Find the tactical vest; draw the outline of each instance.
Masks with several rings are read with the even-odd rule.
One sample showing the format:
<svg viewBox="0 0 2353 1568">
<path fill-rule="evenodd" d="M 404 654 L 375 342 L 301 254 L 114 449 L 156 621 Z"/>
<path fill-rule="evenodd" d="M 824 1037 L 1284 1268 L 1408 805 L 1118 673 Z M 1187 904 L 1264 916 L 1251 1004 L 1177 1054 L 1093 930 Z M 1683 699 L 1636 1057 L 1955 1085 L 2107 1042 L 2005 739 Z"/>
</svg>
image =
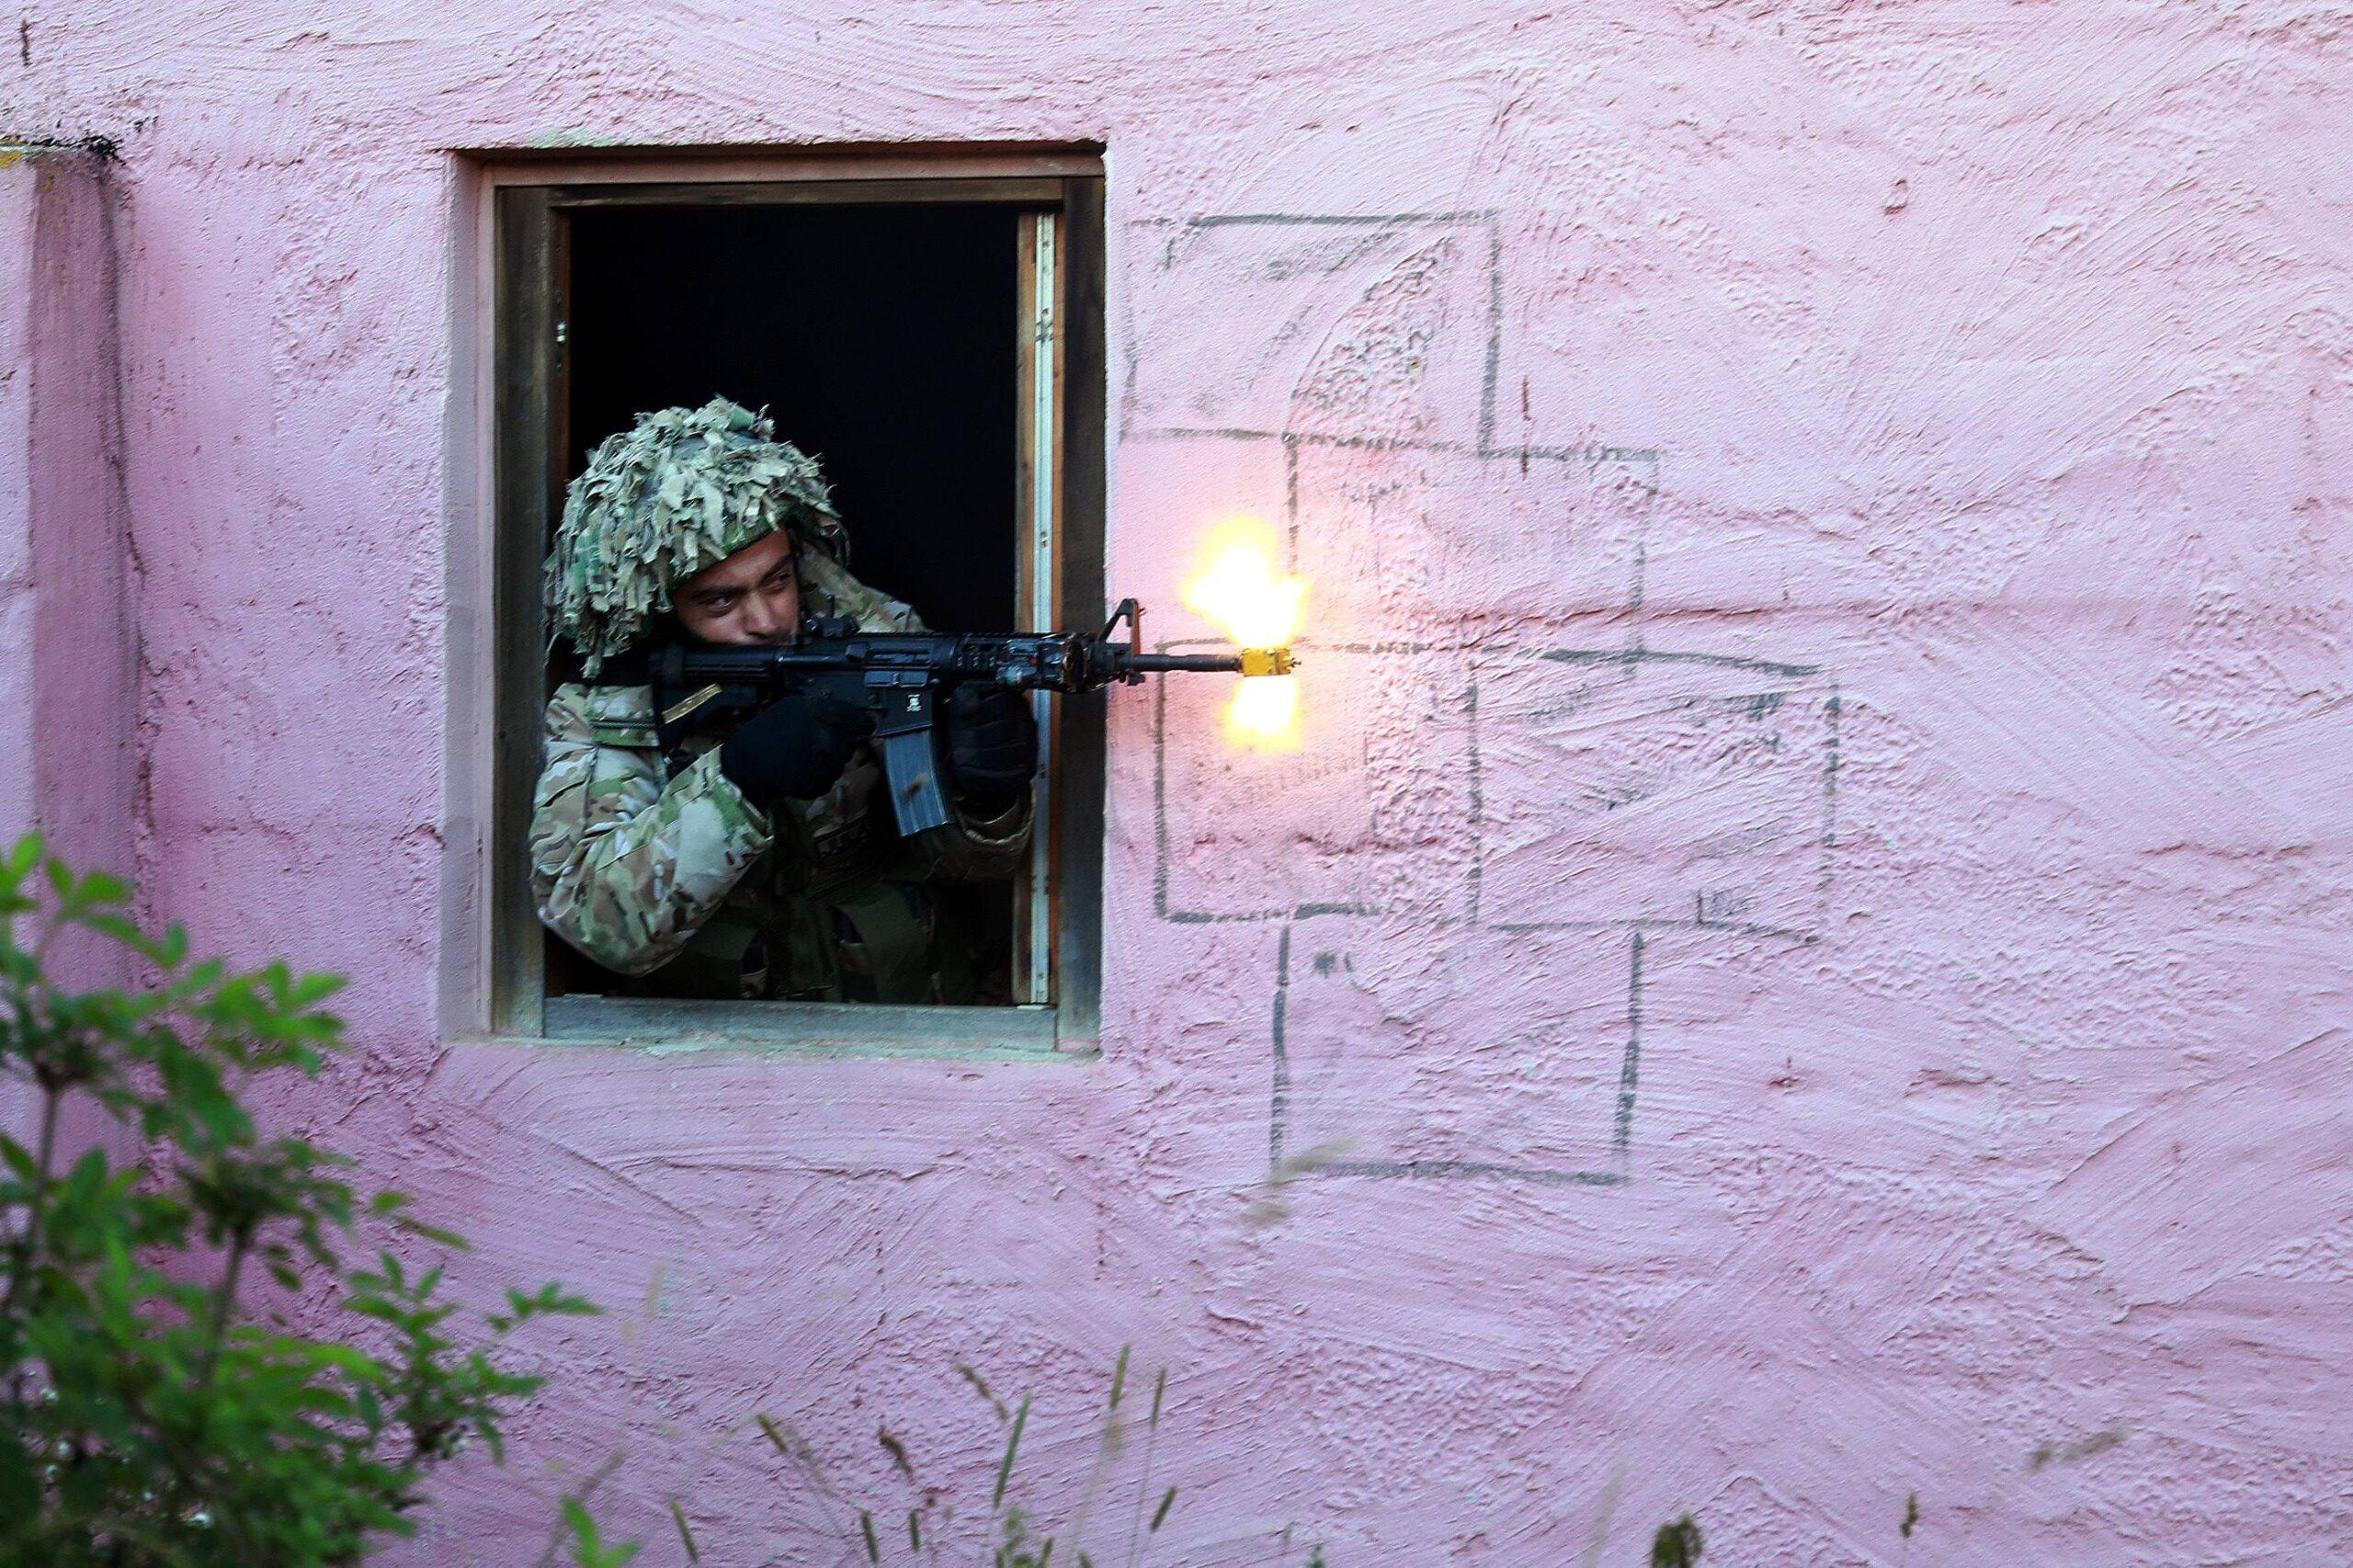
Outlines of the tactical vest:
<svg viewBox="0 0 2353 1568">
<path fill-rule="evenodd" d="M 641 978 L 616 977 L 616 987 L 628 994 L 670 997 L 960 1004 L 973 1000 L 974 981 L 964 935 L 926 881 L 931 869 L 898 835 L 884 796 L 882 769 L 869 747 L 860 746 L 828 795 L 814 801 L 779 801 L 769 812 L 774 841 L 672 960 Z M 650 721 L 601 721 L 595 726 L 599 744 L 656 750 L 660 744 Z M 696 733 L 664 759 L 668 778 L 722 742 L 723 735 Z"/>
</svg>

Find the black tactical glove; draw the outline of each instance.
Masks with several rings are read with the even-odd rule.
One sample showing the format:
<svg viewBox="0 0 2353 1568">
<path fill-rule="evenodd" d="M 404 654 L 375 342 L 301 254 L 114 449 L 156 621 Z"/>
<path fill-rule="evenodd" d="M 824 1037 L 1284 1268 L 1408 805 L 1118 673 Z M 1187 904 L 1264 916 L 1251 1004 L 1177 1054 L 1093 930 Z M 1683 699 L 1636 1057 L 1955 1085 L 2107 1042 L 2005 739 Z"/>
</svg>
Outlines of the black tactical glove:
<svg viewBox="0 0 2353 1568">
<path fill-rule="evenodd" d="M 828 697 L 784 697 L 755 715 L 720 747 L 721 771 L 757 805 L 781 796 L 812 801 L 826 794 L 840 777 L 858 744 L 872 733 L 875 721 L 868 709 Z"/>
<path fill-rule="evenodd" d="M 958 799 L 983 817 L 995 816 L 1011 808 L 1028 789 L 1036 767 L 1038 741 L 1035 719 L 1027 694 L 967 684 L 953 688 L 948 706 L 949 774 Z"/>
</svg>

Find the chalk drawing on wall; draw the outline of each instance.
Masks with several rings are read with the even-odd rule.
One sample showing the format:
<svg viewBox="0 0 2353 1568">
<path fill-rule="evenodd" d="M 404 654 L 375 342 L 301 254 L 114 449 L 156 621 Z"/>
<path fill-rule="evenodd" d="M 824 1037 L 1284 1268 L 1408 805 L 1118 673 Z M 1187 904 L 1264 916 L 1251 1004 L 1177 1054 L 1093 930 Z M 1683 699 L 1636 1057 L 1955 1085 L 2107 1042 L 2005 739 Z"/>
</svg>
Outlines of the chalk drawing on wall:
<svg viewBox="0 0 2353 1568">
<path fill-rule="evenodd" d="M 1214 438 L 1278 443 L 1294 451 L 1320 447 L 1444 452 L 1526 462 L 1630 465 L 1657 479 L 1658 449 L 1593 442 L 1505 445 L 1495 438 L 1499 417 L 1513 394 L 1502 385 L 1505 312 L 1499 213 L 1477 210 L 1369 215 L 1256 213 L 1137 220 L 1129 223 L 1125 347 L 1119 406 L 1121 441 Z M 1243 318 L 1259 324 L 1250 354 L 1238 359 L 1225 334 L 1154 333 L 1148 356 L 1137 321 Z"/>
<path fill-rule="evenodd" d="M 1608 1186 L 1627 1180 L 1644 1042 L 1647 954 L 1665 937 L 1809 943 L 1819 938 L 1836 837 L 1840 702 L 1836 682 L 1814 666 L 1652 651 L 1545 647 L 1483 658 L 1459 698 L 1465 742 L 1451 819 L 1408 812 L 1409 832 L 1388 832 L 1370 811 L 1349 824 L 1345 803 L 1364 799 L 1369 766 L 1339 767 L 1313 741 L 1298 756 L 1221 757 L 1228 785 L 1215 791 L 1171 786 L 1189 759 L 1170 757 L 1169 733 L 1202 733 L 1213 711 L 1170 722 L 1171 682 L 1154 700 L 1155 915 L 1175 925 L 1267 922 L 1281 927 L 1270 1022 L 1269 1163 L 1318 1145 L 1349 1146 L 1327 1174 L 1428 1177 L 1494 1176 Z M 1463 1011 L 1510 1018 L 1497 1038 L 1439 1054 L 1425 1042 L 1461 1041 Z M 1234 800 L 1233 789 L 1272 810 L 1188 819 L 1185 798 Z M 1269 882 L 1293 895 L 1279 905 L 1212 901 L 1220 885 L 1261 891 Z M 1373 656 L 1366 646 L 1301 646 L 1320 669 Z M 1188 866 L 1248 867 L 1249 877 L 1198 878 L 1208 899 L 1188 902 Z M 1386 649 L 1401 663 L 1444 649 Z M 1429 869 L 1452 866 L 1457 876 L 1433 882 Z"/>
<path fill-rule="evenodd" d="M 1183 334 L 1124 335 L 1122 496 L 1143 511 L 1279 513 L 1294 565 L 1316 585 L 1318 620 L 1360 636 L 1299 644 L 1310 683 L 1305 745 L 1291 755 L 1169 746 L 1169 734 L 1213 733 L 1219 693 L 1158 682 L 1154 701 L 1154 910 L 1171 924 L 1273 923 L 1281 928 L 1268 1017 L 1270 1165 L 1316 1145 L 1347 1145 L 1325 1175 L 1616 1186 L 1630 1179 L 1648 1028 L 1655 1034 L 1658 944 L 1819 940 L 1836 839 L 1840 704 L 1836 678 L 1815 665 L 1645 644 L 1641 621 L 1648 504 L 1661 483 L 1658 449 L 1601 443 L 1498 445 L 1504 362 L 1501 242 L 1493 212 L 1250 214 L 1139 222 L 1129 229 L 1130 320 L 1242 312 L 1266 325 L 1250 353 Z M 1625 631 L 1623 646 L 1586 646 L 1569 623 L 1599 613 Z M 1246 814 L 1200 804 L 1250 800 Z"/>
</svg>

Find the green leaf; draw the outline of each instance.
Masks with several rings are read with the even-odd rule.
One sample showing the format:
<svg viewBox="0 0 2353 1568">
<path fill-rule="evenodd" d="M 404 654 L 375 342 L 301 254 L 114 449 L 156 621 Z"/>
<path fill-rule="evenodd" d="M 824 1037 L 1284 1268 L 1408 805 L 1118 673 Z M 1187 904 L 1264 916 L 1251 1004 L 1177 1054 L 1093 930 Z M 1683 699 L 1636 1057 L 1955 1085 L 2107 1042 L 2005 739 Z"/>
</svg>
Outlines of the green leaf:
<svg viewBox="0 0 2353 1568">
<path fill-rule="evenodd" d="M 343 990 L 348 982 L 340 974 L 321 972 L 306 974 L 294 983 L 290 997 L 291 1003 L 299 1006 L 308 1006 Z"/>
<path fill-rule="evenodd" d="M 633 1560 L 642 1549 L 642 1543 L 631 1541 L 608 1547 L 603 1544 L 597 1525 L 585 1506 L 578 1498 L 566 1496 L 560 1505 L 563 1518 L 571 1531 L 574 1561 L 583 1568 L 620 1568 Z"/>
<path fill-rule="evenodd" d="M 126 903 L 130 899 L 131 891 L 128 883 L 121 879 L 105 871 L 92 871 L 84 875 L 74 890 L 73 901 L 82 905 Z"/>
<path fill-rule="evenodd" d="M 471 1251 L 471 1244 L 463 1237 L 453 1232 L 410 1219 L 404 1215 L 393 1218 L 392 1224 L 401 1232 L 460 1253 Z"/>
<path fill-rule="evenodd" d="M 160 953 L 156 946 L 126 917 L 110 914 L 86 914 L 79 917 L 80 924 L 139 952 L 152 960 L 160 960 Z"/>
<path fill-rule="evenodd" d="M 585 1563 L 596 1562 L 599 1545 L 598 1530 L 593 1517 L 580 1500 L 567 1495 L 560 1501 L 560 1511 L 571 1535 L 575 1561 Z"/>
</svg>

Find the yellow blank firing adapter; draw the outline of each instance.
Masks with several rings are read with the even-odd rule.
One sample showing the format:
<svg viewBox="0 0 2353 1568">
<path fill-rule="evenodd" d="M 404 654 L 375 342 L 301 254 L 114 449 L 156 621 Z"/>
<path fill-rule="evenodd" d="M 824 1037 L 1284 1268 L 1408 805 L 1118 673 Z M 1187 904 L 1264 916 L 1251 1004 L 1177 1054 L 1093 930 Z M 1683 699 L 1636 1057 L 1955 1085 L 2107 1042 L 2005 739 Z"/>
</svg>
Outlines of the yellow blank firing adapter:
<svg viewBox="0 0 2353 1568">
<path fill-rule="evenodd" d="M 1245 676 L 1281 676 L 1292 674 L 1295 665 L 1294 657 L 1289 648 L 1243 649 L 1240 654 L 1240 670 Z"/>
</svg>

